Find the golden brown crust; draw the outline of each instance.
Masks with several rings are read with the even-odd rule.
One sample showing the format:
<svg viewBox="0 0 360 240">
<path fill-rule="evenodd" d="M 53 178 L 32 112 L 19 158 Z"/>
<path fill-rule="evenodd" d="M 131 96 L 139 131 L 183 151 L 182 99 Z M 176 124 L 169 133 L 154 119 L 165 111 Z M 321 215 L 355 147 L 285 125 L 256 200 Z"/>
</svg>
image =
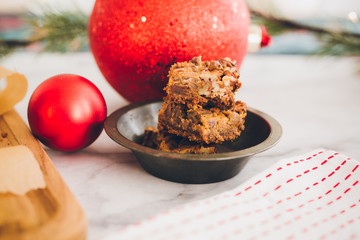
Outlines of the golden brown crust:
<svg viewBox="0 0 360 240">
<path fill-rule="evenodd" d="M 194 105 L 208 105 L 217 107 L 223 109 L 231 108 L 234 104 L 235 101 L 234 96 L 235 91 L 241 87 L 241 83 L 239 79 L 240 75 L 236 66 L 235 63 L 228 58 L 222 58 L 210 61 L 201 61 L 201 57 L 195 57 L 187 62 L 180 62 L 172 65 L 169 72 L 169 80 L 168 84 L 165 88 L 167 96 L 164 100 L 168 102 L 172 102 L 180 104 L 186 104 L 190 107 Z"/>
<path fill-rule="evenodd" d="M 214 108 L 207 109 L 200 105 L 195 105 L 190 108 L 188 106 L 171 102 L 165 102 L 159 112 L 158 119 L 158 129 L 162 131 L 166 131 L 173 134 L 187 138 L 191 141 L 195 141 L 199 143 L 204 143 L 208 144 L 213 143 L 219 143 L 233 140 L 240 135 L 244 128 L 244 124 L 247 111 L 246 104 L 238 100 L 230 110 L 223 110 L 213 107 Z"/>
<path fill-rule="evenodd" d="M 182 153 L 201 154 L 211 154 L 216 153 L 216 149 L 214 144 L 200 144 L 193 142 L 181 137 L 161 131 L 155 128 L 147 127 L 144 136 L 143 141 L 143 145 L 163 151 L 168 152 Z"/>
</svg>

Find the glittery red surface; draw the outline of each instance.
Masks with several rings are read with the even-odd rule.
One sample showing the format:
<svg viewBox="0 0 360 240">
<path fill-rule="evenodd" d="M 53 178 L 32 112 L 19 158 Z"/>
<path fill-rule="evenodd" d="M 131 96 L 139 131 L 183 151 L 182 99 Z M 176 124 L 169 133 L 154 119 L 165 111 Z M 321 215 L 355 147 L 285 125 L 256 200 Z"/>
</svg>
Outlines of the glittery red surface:
<svg viewBox="0 0 360 240">
<path fill-rule="evenodd" d="M 249 12 L 243 0 L 215 0 L 211 1 L 205 0 L 148 0 L 144 1 L 122 0 L 97 0 L 90 18 L 89 31 L 90 47 L 100 69 L 107 80 L 123 97 L 132 102 L 162 98 L 164 94 L 163 89 L 167 81 L 167 75 L 170 65 L 178 61 L 187 61 L 195 56 L 201 55 L 205 61 L 221 57 L 229 57 L 234 60 L 240 65 L 247 51 L 248 28 L 250 23 Z"/>
</svg>

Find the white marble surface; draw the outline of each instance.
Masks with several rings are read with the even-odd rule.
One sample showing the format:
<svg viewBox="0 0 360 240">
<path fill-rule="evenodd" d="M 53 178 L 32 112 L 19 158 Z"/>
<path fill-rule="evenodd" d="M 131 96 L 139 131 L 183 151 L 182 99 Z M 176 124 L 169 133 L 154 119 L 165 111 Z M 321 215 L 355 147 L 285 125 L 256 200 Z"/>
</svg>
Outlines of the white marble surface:
<svg viewBox="0 0 360 240">
<path fill-rule="evenodd" d="M 67 154 L 46 149 L 48 154 L 84 209 L 88 220 L 88 240 L 99 239 L 124 225 L 132 223 L 167 209 L 223 192 L 239 185 L 252 176 L 281 159 L 308 152 L 316 148 L 324 148 L 336 150 L 360 161 L 360 58 L 321 58 L 305 56 L 247 55 L 241 70 L 242 87 L 236 96 L 252 107 L 270 114 L 280 122 L 283 128 L 283 137 L 275 147 L 253 157 L 242 171 L 232 179 L 214 184 L 192 185 L 173 183 L 151 176 L 142 169 L 130 151 L 116 144 L 103 132 L 94 144 L 78 153 Z M 15 107 L 27 124 L 26 110 L 29 98 L 34 90 L 42 81 L 51 76 L 62 73 L 72 73 L 81 75 L 93 81 L 102 92 L 107 102 L 109 114 L 118 108 L 127 104 L 110 86 L 101 75 L 90 53 L 81 53 L 60 55 L 54 54 L 16 53 L 0 61 L 0 65 L 20 72 L 26 75 L 29 81 L 29 89 L 25 99 Z"/>
</svg>

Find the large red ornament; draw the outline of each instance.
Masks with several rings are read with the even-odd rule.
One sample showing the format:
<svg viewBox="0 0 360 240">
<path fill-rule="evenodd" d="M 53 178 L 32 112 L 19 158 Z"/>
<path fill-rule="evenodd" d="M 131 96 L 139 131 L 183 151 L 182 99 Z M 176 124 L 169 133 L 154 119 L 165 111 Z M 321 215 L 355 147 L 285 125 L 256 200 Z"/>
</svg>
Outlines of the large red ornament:
<svg viewBox="0 0 360 240">
<path fill-rule="evenodd" d="M 79 150 L 89 145 L 96 140 L 102 131 L 103 127 L 103 123 L 107 114 L 106 104 L 103 96 L 97 87 L 88 80 L 80 76 L 71 74 L 62 74 L 50 78 L 39 85 L 31 96 L 28 107 L 28 119 L 30 127 L 34 135 L 45 145 L 54 149 L 67 152 L 71 152 Z"/>
<path fill-rule="evenodd" d="M 248 31 L 250 20 L 248 9 L 243 0 L 148 0 L 144 1 L 122 0 L 97 0 L 90 18 L 89 29 L 90 48 L 100 69 L 107 80 L 123 97 L 132 102 L 160 98 L 164 96 L 163 89 L 167 81 L 167 75 L 170 65 L 179 61 L 187 61 L 195 56 L 202 55 L 203 60 L 210 60 L 222 57 L 229 57 L 234 60 L 240 65 L 247 51 Z"/>
</svg>

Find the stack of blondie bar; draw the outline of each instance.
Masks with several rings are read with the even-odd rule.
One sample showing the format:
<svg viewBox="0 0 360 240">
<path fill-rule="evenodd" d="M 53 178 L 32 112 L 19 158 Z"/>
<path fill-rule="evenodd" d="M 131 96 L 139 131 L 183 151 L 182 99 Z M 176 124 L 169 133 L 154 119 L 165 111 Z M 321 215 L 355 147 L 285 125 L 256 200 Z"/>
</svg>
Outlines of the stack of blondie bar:
<svg viewBox="0 0 360 240">
<path fill-rule="evenodd" d="M 235 92 L 241 87 L 241 83 L 239 79 L 239 73 L 235 63 L 228 58 L 223 58 L 210 61 L 202 61 L 200 57 L 195 57 L 188 62 L 182 62 L 172 65 L 169 72 L 169 82 L 165 88 L 167 95 L 164 99 L 164 103 L 158 114 L 158 124 L 157 129 L 149 128 L 145 131 L 144 145 L 150 146 L 164 151 L 186 153 L 216 153 L 215 144 L 233 140 L 240 135 L 244 128 L 244 124 L 247 111 L 246 104 L 240 101 L 235 101 Z"/>
</svg>

